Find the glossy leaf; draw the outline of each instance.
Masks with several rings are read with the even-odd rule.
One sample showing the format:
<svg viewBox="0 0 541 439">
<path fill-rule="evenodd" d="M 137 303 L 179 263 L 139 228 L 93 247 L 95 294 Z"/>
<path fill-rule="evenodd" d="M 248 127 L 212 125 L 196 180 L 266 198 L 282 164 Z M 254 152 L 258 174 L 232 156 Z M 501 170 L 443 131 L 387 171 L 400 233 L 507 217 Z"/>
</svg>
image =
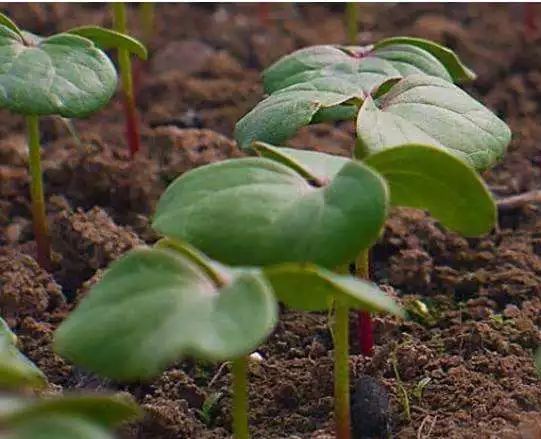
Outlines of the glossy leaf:
<svg viewBox="0 0 541 439">
<path fill-rule="evenodd" d="M 56 114 L 69 118 L 86 116 L 104 106 L 112 96 L 116 88 L 117 76 L 113 65 L 106 55 L 89 40 L 76 35 L 60 34 L 45 38 L 33 37 L 31 41 L 26 35 L 24 40 L 16 33 L 4 25 L 0 25 L 0 107 L 6 108 L 14 112 L 29 115 L 49 115 Z"/>
<path fill-rule="evenodd" d="M 313 265 L 305 264 L 284 264 L 276 266 L 266 267 L 264 273 L 271 284 L 278 299 L 288 307 L 294 309 L 308 311 L 323 311 L 330 308 L 334 300 L 338 299 L 347 304 L 351 308 L 374 312 L 388 312 L 398 315 L 404 315 L 397 304 L 374 284 L 345 275 L 339 275 Z"/>
<path fill-rule="evenodd" d="M 462 90 L 446 81 L 434 77 L 414 75 L 400 81 L 385 95 L 376 101 L 368 97 L 362 105 L 357 121 L 357 134 L 360 142 L 356 152 L 357 157 L 362 158 L 390 147 L 411 143 L 434 145 L 462 159 L 478 170 L 482 170 L 491 166 L 503 155 L 510 140 L 510 131 L 505 123 Z"/>
<path fill-rule="evenodd" d="M 207 360 L 221 361 L 249 353 L 270 334 L 277 319 L 276 303 L 271 289 L 262 275 L 251 271 L 237 272 L 233 278 L 225 280 L 223 285 L 216 285 L 206 272 L 184 256 L 172 250 L 141 248 L 132 251 L 111 265 L 100 283 L 94 286 L 80 305 L 57 330 L 55 345 L 57 351 L 69 360 L 99 374 L 121 380 L 130 380 L 153 377 L 174 362 L 188 355 Z"/>
<path fill-rule="evenodd" d="M 159 201 L 153 224 L 155 230 L 168 237 L 184 240 L 200 249 L 212 258 L 231 265 L 251 265 L 260 266 L 286 262 L 310 262 L 333 268 L 353 260 L 361 249 L 370 247 L 379 236 L 387 211 L 387 189 L 381 177 L 357 161 L 346 164 L 327 186 L 314 187 L 301 175 L 283 164 L 262 158 L 244 158 L 208 165 L 185 173 L 171 184 Z"/>
<path fill-rule="evenodd" d="M 6 434 L 1 436 L 3 439 L 112 439 L 115 437 L 102 427 L 86 420 L 82 418 L 59 415 L 49 416 L 45 415 L 43 416 L 37 416 L 13 428 L 7 430 Z"/>
<path fill-rule="evenodd" d="M 11 331 L 5 322 L 0 317 L 0 389 L 18 389 L 26 387 L 33 388 L 43 388 L 46 384 L 46 379 L 43 373 L 25 356 L 17 349 L 16 342 L 17 338 Z"/>
<path fill-rule="evenodd" d="M 482 180 L 472 168 L 449 153 L 431 146 L 411 144 L 387 149 L 366 158 L 365 163 L 383 175 L 390 188 L 391 203 L 396 206 L 404 206 L 427 210 L 446 227 L 467 236 L 478 236 L 489 232 L 496 225 L 496 206 L 488 189 Z"/>
<path fill-rule="evenodd" d="M 32 420 L 45 416 L 49 417 L 62 416 L 81 418 L 104 427 L 113 427 L 127 421 L 137 418 L 140 414 L 140 410 L 133 400 L 123 395 L 115 395 L 111 396 L 103 395 L 70 395 L 62 397 L 36 398 L 8 397 L 0 397 L 0 425 L 15 428 Z"/>
<path fill-rule="evenodd" d="M 113 48 L 117 49 L 122 48 L 144 60 L 148 59 L 148 52 L 143 43 L 132 37 L 114 30 L 96 26 L 89 25 L 75 28 L 66 32 L 68 33 L 78 35 L 93 41 L 96 45 L 102 49 L 108 49 Z"/>
</svg>

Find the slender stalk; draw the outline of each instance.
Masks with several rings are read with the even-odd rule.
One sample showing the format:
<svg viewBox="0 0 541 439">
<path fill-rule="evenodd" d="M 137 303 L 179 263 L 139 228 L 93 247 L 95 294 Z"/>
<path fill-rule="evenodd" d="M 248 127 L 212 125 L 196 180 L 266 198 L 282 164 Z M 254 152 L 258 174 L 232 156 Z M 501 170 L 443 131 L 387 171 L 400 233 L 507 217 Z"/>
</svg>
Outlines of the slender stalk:
<svg viewBox="0 0 541 439">
<path fill-rule="evenodd" d="M 247 376 L 248 370 L 248 361 L 247 357 L 241 357 L 232 361 L 232 370 L 233 380 L 232 384 L 233 396 L 232 406 L 233 426 L 233 435 L 235 439 L 249 439 L 248 416 L 248 380 Z"/>
<path fill-rule="evenodd" d="M 358 27 L 358 17 L 359 7 L 358 3 L 354 2 L 346 2 L 346 18 L 347 36 L 348 44 L 355 45 L 357 41 Z"/>
<path fill-rule="evenodd" d="M 51 270 L 51 252 L 44 198 L 43 183 L 41 164 L 41 155 L 39 133 L 39 121 L 38 116 L 26 116 L 27 131 L 29 151 L 29 169 L 31 180 L 30 184 L 31 200 L 31 204 L 33 219 L 33 226 L 35 238 L 37 246 L 37 259 L 40 266 L 47 270 Z"/>
<path fill-rule="evenodd" d="M 148 2 L 144 2 L 140 4 L 140 20 L 143 28 L 144 42 L 148 47 L 152 39 L 154 31 L 154 3 Z"/>
<path fill-rule="evenodd" d="M 357 336 L 361 352 L 364 356 L 373 356 L 374 345 L 372 322 L 371 316 L 369 312 L 359 311 L 358 315 Z M 356 268 L 356 275 L 361 278 L 366 279 L 370 279 L 369 266 L 369 251 L 365 250 L 359 254 L 355 264 Z"/>
<path fill-rule="evenodd" d="M 123 48 L 118 48 L 118 59 L 120 71 L 122 86 L 124 97 L 124 106 L 126 122 L 126 135 L 129 147 L 130 153 L 132 157 L 140 150 L 140 135 L 139 120 L 135 100 L 132 72 L 132 68 L 130 55 L 127 49 Z M 119 32 L 126 34 L 127 28 L 126 7 L 124 3 L 113 3 L 112 6 L 114 18 L 114 29 Z"/>
<path fill-rule="evenodd" d="M 335 403 L 335 431 L 337 439 L 350 439 L 351 435 L 350 418 L 350 400 L 349 377 L 349 307 L 338 299 L 335 304 L 334 337 L 334 381 Z"/>
</svg>

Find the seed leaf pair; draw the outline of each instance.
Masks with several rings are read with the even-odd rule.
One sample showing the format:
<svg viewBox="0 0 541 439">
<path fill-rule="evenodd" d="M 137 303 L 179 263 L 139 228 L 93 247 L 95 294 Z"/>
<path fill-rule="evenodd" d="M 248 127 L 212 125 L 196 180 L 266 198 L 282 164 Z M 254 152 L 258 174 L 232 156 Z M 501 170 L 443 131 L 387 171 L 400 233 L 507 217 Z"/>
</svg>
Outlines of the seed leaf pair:
<svg viewBox="0 0 541 439">
<path fill-rule="evenodd" d="M 427 210 L 444 225 L 450 229 L 468 236 L 476 236 L 489 232 L 494 225 L 496 217 L 496 208 L 489 191 L 474 170 L 452 155 L 433 146 L 416 144 L 408 144 L 382 150 L 366 158 L 363 163 L 383 176 L 389 187 L 391 204 L 395 206 L 411 207 Z M 343 166 L 352 160 L 317 152 L 276 147 L 258 142 L 253 146 L 259 154 L 289 165 L 308 178 L 318 180 L 332 179 Z"/>
<path fill-rule="evenodd" d="M 186 244 L 166 240 L 160 242 L 156 248 L 142 248 L 134 250 L 111 265 L 100 283 L 93 287 L 81 304 L 57 330 L 55 346 L 60 354 L 94 372 L 120 380 L 130 380 L 153 377 L 174 362 L 188 355 L 207 360 L 219 361 L 234 358 L 251 352 L 270 334 L 277 320 L 276 297 L 292 307 L 311 310 L 323 310 L 328 308 L 335 297 L 346 297 L 352 306 L 401 314 L 396 304 L 373 285 L 344 276 L 339 276 L 313 266 L 290 264 L 261 270 L 256 268 L 228 268 L 211 260 Z"/>
</svg>

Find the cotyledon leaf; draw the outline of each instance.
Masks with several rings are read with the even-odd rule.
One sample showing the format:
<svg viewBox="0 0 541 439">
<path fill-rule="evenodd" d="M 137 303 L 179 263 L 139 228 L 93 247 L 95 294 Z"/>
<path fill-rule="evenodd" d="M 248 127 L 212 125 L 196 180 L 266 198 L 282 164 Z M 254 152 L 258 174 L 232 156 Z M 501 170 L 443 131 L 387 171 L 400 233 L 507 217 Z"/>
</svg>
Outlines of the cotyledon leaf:
<svg viewBox="0 0 541 439">
<path fill-rule="evenodd" d="M 114 439 L 114 435 L 101 426 L 82 418 L 62 415 L 42 415 L 29 419 L 23 423 L 12 428 L 4 428 L 4 434 L 0 435 L 1 439 Z"/>
<path fill-rule="evenodd" d="M 332 269 L 353 259 L 362 249 L 370 247 L 379 237 L 387 212 L 387 187 L 380 176 L 359 162 L 348 162 L 327 185 L 320 187 L 313 186 L 299 173 L 285 165 L 265 158 L 246 158 L 229 160 L 195 169 L 182 175 L 170 185 L 159 201 L 153 224 L 154 229 L 165 236 L 186 241 L 216 260 L 232 265 L 248 265 L 261 266 L 285 262 L 312 262 Z"/>
<path fill-rule="evenodd" d="M 100 282 L 94 286 L 79 306 L 61 325 L 56 333 L 55 348 L 62 356 L 98 374 L 120 380 L 132 380 L 156 376 L 170 364 L 186 356 L 215 361 L 222 361 L 249 353 L 271 333 L 277 318 L 277 306 L 270 286 L 263 276 L 252 271 L 238 272 L 225 285 L 217 285 L 211 277 L 191 260 L 176 251 L 164 248 L 140 248 L 132 251 L 112 264 Z"/>
<path fill-rule="evenodd" d="M 31 388 L 38 389 L 46 386 L 46 376 L 32 362 L 17 349 L 16 342 L 16 337 L 11 331 L 3 319 L 0 318 L 0 389 L 12 389 Z"/>
<path fill-rule="evenodd" d="M 108 29 L 98 26 L 87 25 L 74 28 L 66 32 L 84 37 L 94 42 L 100 49 L 121 48 L 125 49 L 129 52 L 134 54 L 143 60 L 146 60 L 148 56 L 148 52 L 143 43 L 132 37 L 111 29 Z"/>
<path fill-rule="evenodd" d="M 104 106 L 110 99 L 116 89 L 117 77 L 113 64 L 106 55 L 89 40 L 79 36 L 64 33 L 45 38 L 33 37 L 22 37 L 4 25 L 0 25 L 0 107 L 26 115 L 51 115 L 55 114 L 70 118 L 86 116 Z"/>
<path fill-rule="evenodd" d="M 358 146 L 356 152 L 357 157 L 361 158 L 387 148 L 409 143 L 429 144 L 441 148 L 465 161 L 478 170 L 483 170 L 491 166 L 503 155 L 511 137 L 510 131 L 506 124 L 485 107 L 456 86 L 439 78 L 414 74 L 398 82 L 387 94 L 375 101 L 369 97 L 365 100 L 358 115 L 357 126 Z"/>
<path fill-rule="evenodd" d="M 488 189 L 482 180 L 471 167 L 459 159 L 443 150 L 430 145 L 406 144 L 383 150 L 365 158 L 364 163 L 382 175 L 389 186 L 391 202 L 393 206 L 409 207 L 427 210 L 446 227 L 467 236 L 478 236 L 488 232 L 494 227 L 496 219 L 496 206 Z M 285 148 L 255 142 L 254 148 L 259 154 L 287 165 L 316 181 L 327 181 L 333 178 L 349 159 L 318 152 Z"/>
</svg>

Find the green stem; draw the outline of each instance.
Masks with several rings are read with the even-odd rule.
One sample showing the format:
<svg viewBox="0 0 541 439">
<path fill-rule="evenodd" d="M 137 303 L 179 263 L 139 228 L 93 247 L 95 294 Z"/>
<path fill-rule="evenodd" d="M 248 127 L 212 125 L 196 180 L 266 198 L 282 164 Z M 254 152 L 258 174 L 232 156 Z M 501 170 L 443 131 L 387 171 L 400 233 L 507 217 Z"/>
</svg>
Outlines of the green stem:
<svg viewBox="0 0 541 439">
<path fill-rule="evenodd" d="M 348 44 L 353 45 L 357 44 L 358 24 L 358 20 L 359 4 L 354 2 L 346 2 L 346 14 L 347 36 Z"/>
<path fill-rule="evenodd" d="M 143 27 L 144 43 L 149 46 L 153 36 L 154 28 L 154 3 L 148 2 L 144 2 L 140 4 L 140 14 L 142 26 Z"/>
<path fill-rule="evenodd" d="M 41 161 L 41 154 L 39 137 L 39 121 L 38 116 L 26 116 L 26 118 L 29 152 L 29 170 L 31 179 L 30 186 L 34 233 L 37 246 L 37 258 L 38 262 L 45 270 L 51 270 L 51 259 L 50 238 L 48 232 L 47 220 L 45 207 Z"/>
<path fill-rule="evenodd" d="M 140 150 L 140 138 L 138 118 L 135 101 L 131 62 L 130 55 L 127 49 L 123 48 L 118 48 L 118 60 L 124 99 L 126 123 L 126 132 L 130 153 L 132 157 Z M 114 29 L 120 33 L 127 34 L 127 28 L 126 7 L 124 3 L 113 3 L 112 5 L 114 20 Z"/>
<path fill-rule="evenodd" d="M 334 377 L 335 405 L 335 430 L 337 439 L 350 439 L 350 400 L 349 377 L 349 307 L 344 303 L 337 299 L 335 306 L 334 341 Z"/>
<path fill-rule="evenodd" d="M 235 439 L 249 439 L 248 416 L 248 380 L 247 376 L 248 370 L 248 359 L 245 357 L 236 358 L 232 363 L 232 370 L 233 380 L 232 384 L 233 396 L 232 408 L 233 424 L 233 435 Z"/>
</svg>

